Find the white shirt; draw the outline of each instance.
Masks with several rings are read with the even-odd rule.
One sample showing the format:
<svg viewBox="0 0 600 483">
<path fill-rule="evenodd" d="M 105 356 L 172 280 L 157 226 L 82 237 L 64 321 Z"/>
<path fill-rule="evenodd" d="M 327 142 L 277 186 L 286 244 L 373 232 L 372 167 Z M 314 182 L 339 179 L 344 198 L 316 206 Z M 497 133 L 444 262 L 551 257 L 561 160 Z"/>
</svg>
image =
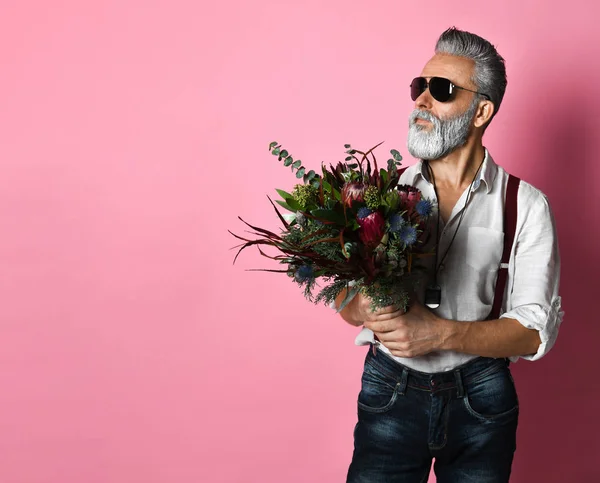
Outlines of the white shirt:
<svg viewBox="0 0 600 483">
<path fill-rule="evenodd" d="M 438 273 L 437 283 L 442 289 L 441 305 L 433 312 L 442 318 L 460 321 L 485 321 L 491 310 L 495 293 L 495 284 L 503 250 L 503 229 L 504 201 L 508 177 L 508 173 L 494 162 L 486 148 L 484 162 L 473 185 L 470 199 L 454 241 Z M 537 360 L 547 353 L 554 344 L 563 315 L 559 293 L 560 260 L 554 218 L 545 194 L 522 180 L 518 192 L 518 211 L 516 232 L 510 258 L 505 295 L 501 310 L 501 317 L 516 319 L 525 327 L 538 330 L 542 341 L 536 354 L 519 356 L 528 360 Z M 429 373 L 450 370 L 478 356 L 450 351 L 440 351 L 413 358 L 393 357 L 387 348 L 375 341 L 371 330 L 364 327 L 355 339 L 356 345 L 378 344 L 378 350 L 383 350 L 399 362 L 416 370 Z M 435 200 L 436 196 L 424 163 L 420 161 L 402 173 L 400 184 L 409 184 L 419 189 L 424 197 Z M 439 258 L 441 259 L 454 235 L 469 189 L 467 189 L 456 204 L 446 225 L 440 220 L 440 235 Z M 420 259 L 432 276 L 435 256 Z M 417 295 L 423 303 L 425 285 Z M 435 229 L 429 246 L 435 247 Z M 438 217 L 434 214 L 432 222 L 434 227 Z M 513 362 L 520 358 L 510 357 Z"/>
</svg>

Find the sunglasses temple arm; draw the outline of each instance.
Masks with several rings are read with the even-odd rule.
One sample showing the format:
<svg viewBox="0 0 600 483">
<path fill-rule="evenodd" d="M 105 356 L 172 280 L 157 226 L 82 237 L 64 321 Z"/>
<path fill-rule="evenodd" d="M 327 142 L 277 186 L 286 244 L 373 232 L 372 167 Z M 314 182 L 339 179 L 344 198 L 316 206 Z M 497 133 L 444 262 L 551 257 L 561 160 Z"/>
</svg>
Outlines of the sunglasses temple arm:
<svg viewBox="0 0 600 483">
<path fill-rule="evenodd" d="M 469 89 L 463 87 L 457 86 L 453 84 L 454 86 L 454 87 L 474 93 L 484 96 L 486 98 L 491 101 L 491 100 L 490 96 L 484 93 L 483 93 Z"/>
</svg>

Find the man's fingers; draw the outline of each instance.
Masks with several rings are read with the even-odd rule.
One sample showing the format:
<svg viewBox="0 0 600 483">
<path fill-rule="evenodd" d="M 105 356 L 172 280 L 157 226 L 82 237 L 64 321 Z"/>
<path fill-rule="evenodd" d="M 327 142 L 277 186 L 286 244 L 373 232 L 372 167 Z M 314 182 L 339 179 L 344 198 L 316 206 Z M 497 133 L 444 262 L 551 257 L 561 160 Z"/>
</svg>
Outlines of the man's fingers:
<svg viewBox="0 0 600 483">
<path fill-rule="evenodd" d="M 383 333 L 388 332 L 394 332 L 397 328 L 397 322 L 392 319 L 386 320 L 373 320 L 364 322 L 364 327 L 371 329 L 374 332 L 379 332 Z"/>
<path fill-rule="evenodd" d="M 392 355 L 399 357 L 408 358 L 412 358 L 422 354 L 421 352 L 412 347 L 410 343 L 401 341 L 395 340 L 395 336 L 390 333 L 377 333 L 375 334 L 381 343 L 390 351 Z"/>
<path fill-rule="evenodd" d="M 387 312 L 380 312 L 374 313 L 370 313 L 367 320 L 372 321 L 385 321 L 394 319 L 400 317 L 406 313 L 401 309 L 396 309 L 395 311 Z"/>
<path fill-rule="evenodd" d="M 375 311 L 371 310 L 370 306 L 365 307 L 367 312 L 372 316 L 376 316 L 374 317 L 385 315 L 394 314 L 398 314 L 400 311 L 400 314 L 404 313 L 403 309 L 402 311 L 398 306 L 391 305 L 391 306 L 384 307 L 376 310 Z"/>
</svg>

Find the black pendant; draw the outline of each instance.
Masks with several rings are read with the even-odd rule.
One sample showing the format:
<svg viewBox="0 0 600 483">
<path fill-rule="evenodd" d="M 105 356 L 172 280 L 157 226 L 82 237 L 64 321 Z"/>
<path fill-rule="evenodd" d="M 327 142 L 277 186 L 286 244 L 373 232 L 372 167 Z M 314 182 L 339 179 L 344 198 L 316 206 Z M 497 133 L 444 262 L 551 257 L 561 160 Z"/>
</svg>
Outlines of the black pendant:
<svg viewBox="0 0 600 483">
<path fill-rule="evenodd" d="M 431 309 L 435 309 L 439 307 L 441 302 L 441 287 L 438 285 L 432 285 L 427 288 L 425 294 L 425 305 Z"/>
</svg>

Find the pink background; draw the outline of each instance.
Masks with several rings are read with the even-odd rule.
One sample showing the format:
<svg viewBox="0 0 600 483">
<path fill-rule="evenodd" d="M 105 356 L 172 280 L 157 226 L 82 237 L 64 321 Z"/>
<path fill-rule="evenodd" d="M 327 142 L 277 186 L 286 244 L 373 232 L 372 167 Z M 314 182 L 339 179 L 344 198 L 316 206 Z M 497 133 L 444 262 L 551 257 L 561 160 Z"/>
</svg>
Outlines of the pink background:
<svg viewBox="0 0 600 483">
<path fill-rule="evenodd" d="M 490 39 L 508 61 L 509 86 L 505 100 L 484 141 L 498 162 L 545 191 L 555 209 L 563 260 L 562 294 L 567 315 L 556 348 L 542 361 L 513 366 L 522 405 L 513 482 L 599 482 L 598 349 L 600 326 L 593 303 L 598 299 L 600 195 L 595 182 L 599 175 L 600 85 L 598 9 L 591 0 L 550 3 L 539 1 L 293 1 L 27 1 L 3 0 L 0 7 L 0 479 L 1 483 L 342 482 L 349 462 L 364 349 L 352 345 L 356 331 L 327 309 L 306 303 L 297 288 L 282 275 L 246 272 L 246 268 L 279 268 L 252 250 L 232 266 L 234 240 L 225 230 L 243 231 L 237 216 L 273 230 L 279 226 L 266 197 L 276 187 L 290 190 L 296 179 L 267 152 L 268 142 L 278 140 L 309 168 L 342 158 L 344 142 L 363 149 L 387 141 L 378 151 L 383 160 L 392 147 L 406 155 L 407 117 L 412 107 L 407 86 L 431 55 L 437 35 L 452 24 Z"/>
</svg>

